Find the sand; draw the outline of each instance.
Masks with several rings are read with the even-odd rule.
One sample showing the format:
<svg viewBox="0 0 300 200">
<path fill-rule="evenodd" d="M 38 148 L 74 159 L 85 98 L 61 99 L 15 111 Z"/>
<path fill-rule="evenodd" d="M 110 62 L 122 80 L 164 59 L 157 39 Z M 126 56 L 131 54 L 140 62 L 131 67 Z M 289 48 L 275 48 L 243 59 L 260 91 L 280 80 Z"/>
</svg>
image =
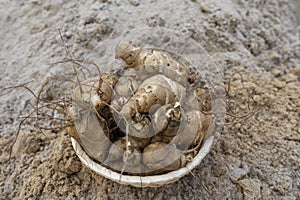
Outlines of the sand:
<svg viewBox="0 0 300 200">
<path fill-rule="evenodd" d="M 112 43 L 125 32 L 134 28 L 147 27 L 163 27 L 178 31 L 200 43 L 212 57 L 213 61 L 219 64 L 231 77 L 231 93 L 244 109 L 251 95 L 260 105 L 262 109 L 244 123 L 228 123 L 218 136 L 211 151 L 196 169 L 175 183 L 157 188 L 136 188 L 115 183 L 96 174 L 81 164 L 72 147 L 69 136 L 63 131 L 56 132 L 46 131 L 42 133 L 34 127 L 34 120 L 29 120 L 24 123 L 20 134 L 13 149 L 13 157 L 8 161 L 10 147 L 16 137 L 16 132 L 20 121 L 19 116 L 28 113 L 33 97 L 27 90 L 19 89 L 0 96 L 0 146 L 0 199 L 181 199 L 300 199 L 300 41 L 299 1 L 278 0 L 270 1 L 257 0 L 245 1 L 209 0 L 164 1 L 116 0 L 82 1 L 74 2 L 62 0 L 41 1 L 33 0 L 23 3 L 16 1 L 1 0 L 0 5 L 0 88 L 29 82 L 27 86 L 36 91 L 47 77 L 68 70 L 69 64 L 50 64 L 66 59 L 66 54 L 58 33 L 59 28 L 75 58 L 88 60 L 102 66 L 107 65 L 107 58 L 113 55 L 103 43 L 108 44 Z M 242 76 L 238 75 L 237 71 L 241 72 Z"/>
</svg>

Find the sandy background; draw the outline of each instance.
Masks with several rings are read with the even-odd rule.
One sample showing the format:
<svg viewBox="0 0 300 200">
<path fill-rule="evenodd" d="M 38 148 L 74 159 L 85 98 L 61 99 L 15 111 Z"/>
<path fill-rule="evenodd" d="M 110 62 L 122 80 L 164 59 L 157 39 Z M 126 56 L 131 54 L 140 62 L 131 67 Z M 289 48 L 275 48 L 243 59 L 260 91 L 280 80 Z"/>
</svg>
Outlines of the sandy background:
<svg viewBox="0 0 300 200">
<path fill-rule="evenodd" d="M 0 88 L 32 81 L 27 85 L 35 91 L 45 79 L 53 74 L 64 72 L 69 68 L 67 64 L 54 65 L 50 64 L 67 58 L 57 30 L 61 29 L 65 39 L 76 58 L 89 60 L 102 66 L 108 52 L 101 42 L 109 43 L 129 29 L 141 27 L 165 27 L 179 31 L 189 36 L 202 45 L 212 56 L 215 62 L 220 64 L 231 74 L 236 70 L 243 71 L 243 76 L 232 76 L 232 94 L 242 98 L 242 102 L 247 102 L 247 95 L 253 95 L 257 101 L 263 104 L 263 110 L 243 124 L 233 124 L 227 125 L 216 141 L 211 152 L 193 172 L 195 176 L 189 175 L 172 184 L 157 188 L 146 188 L 142 189 L 120 185 L 99 176 L 81 164 L 73 151 L 69 138 L 64 131 L 39 133 L 32 125 L 33 121 L 29 120 L 23 125 L 21 134 L 14 149 L 14 157 L 7 162 L 9 149 L 15 137 L 19 121 L 18 116 L 29 111 L 32 95 L 21 89 L 0 97 L 0 199 L 179 199 L 300 199 L 300 44 L 300 16 L 292 13 L 299 10 L 299 1 L 277 0 L 272 1 L 256 0 L 203 0 L 163 1 L 121 0 L 77 1 L 55 0 L 45 1 L 31 0 L 24 3 L 17 1 L 0 0 Z M 240 93 L 243 88 L 241 82 L 246 86 L 248 94 Z"/>
</svg>

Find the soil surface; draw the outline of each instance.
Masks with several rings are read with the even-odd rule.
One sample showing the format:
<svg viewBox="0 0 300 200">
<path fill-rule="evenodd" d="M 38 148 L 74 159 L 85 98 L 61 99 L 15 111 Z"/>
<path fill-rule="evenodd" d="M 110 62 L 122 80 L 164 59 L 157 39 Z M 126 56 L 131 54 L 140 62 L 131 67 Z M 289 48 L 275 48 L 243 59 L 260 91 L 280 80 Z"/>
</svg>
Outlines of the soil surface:
<svg viewBox="0 0 300 200">
<path fill-rule="evenodd" d="M 70 67 L 69 63 L 52 64 L 68 58 L 57 29 L 61 30 L 63 38 L 76 58 L 96 63 L 101 66 L 106 64 L 107 56 L 112 56 L 113 52 L 109 51 L 103 43 L 109 44 L 130 29 L 145 27 L 163 27 L 178 31 L 200 43 L 212 57 L 214 62 L 218 63 L 231 78 L 230 94 L 238 101 L 240 110 L 246 112 L 249 96 L 260 106 L 260 111 L 243 123 L 233 123 L 229 116 L 222 132 L 217 136 L 212 149 L 199 166 L 188 175 L 174 183 L 157 188 L 137 188 L 121 185 L 100 176 L 81 164 L 71 145 L 70 137 L 63 131 L 46 131 L 42 133 L 34 127 L 34 119 L 23 122 L 20 134 L 13 148 L 12 158 L 8 161 L 10 149 L 15 139 L 20 120 L 19 116 L 23 116 L 31 110 L 32 95 L 22 87 L 0 97 L 0 171 L 0 199 L 177 199 L 300 199 L 300 33 L 299 0 L 277 0 L 272 1 L 254 0 L 191 0 L 175 1 L 107 0 L 97 0 L 77 1 L 55 0 L 45 1 L 31 0 L 24 3 L 17 1 L 1 0 L 0 5 L 0 88 L 26 83 L 35 93 L 47 77 L 67 71 Z M 45 120 L 44 125 L 50 124 Z"/>
</svg>

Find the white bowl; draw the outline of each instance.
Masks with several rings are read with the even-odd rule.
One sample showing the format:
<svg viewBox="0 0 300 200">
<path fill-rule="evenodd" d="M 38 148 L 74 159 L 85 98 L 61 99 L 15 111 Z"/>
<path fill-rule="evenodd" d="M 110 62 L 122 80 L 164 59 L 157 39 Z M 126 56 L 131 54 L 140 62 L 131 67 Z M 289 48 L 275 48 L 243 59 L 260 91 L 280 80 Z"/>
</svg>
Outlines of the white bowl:
<svg viewBox="0 0 300 200">
<path fill-rule="evenodd" d="M 202 146 L 200 150 L 194 159 L 184 167 L 181 168 L 175 171 L 172 171 L 168 173 L 160 175 L 144 176 L 121 175 L 121 174 L 113 171 L 97 163 L 88 156 L 84 151 L 77 141 L 73 138 L 71 138 L 72 144 L 75 151 L 82 163 L 95 172 L 100 175 L 118 183 L 126 185 L 130 185 L 136 187 L 157 187 L 174 182 L 186 175 L 193 169 L 200 164 L 203 159 L 209 152 L 213 144 L 214 136 L 210 136 L 205 139 Z"/>
</svg>

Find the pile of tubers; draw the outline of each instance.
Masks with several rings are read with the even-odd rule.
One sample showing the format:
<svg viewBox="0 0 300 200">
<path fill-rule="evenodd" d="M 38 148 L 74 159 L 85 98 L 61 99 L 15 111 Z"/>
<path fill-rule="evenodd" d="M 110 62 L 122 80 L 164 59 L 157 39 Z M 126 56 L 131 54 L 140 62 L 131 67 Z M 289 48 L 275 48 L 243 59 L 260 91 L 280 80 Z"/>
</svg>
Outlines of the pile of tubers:
<svg viewBox="0 0 300 200">
<path fill-rule="evenodd" d="M 211 96 L 196 69 L 190 67 L 188 62 L 176 60 L 169 52 L 153 49 L 143 49 L 133 46 L 130 42 L 122 41 L 116 48 L 115 57 L 124 61 L 124 68 L 114 74 L 103 74 L 99 76 L 90 78 L 80 83 L 74 90 L 74 101 L 72 105 L 68 106 L 66 112 L 68 117 L 72 122 L 73 126 L 67 127 L 67 131 L 82 147 L 89 156 L 100 164 L 119 173 L 133 175 L 157 175 L 176 170 L 183 167 L 195 157 L 198 152 L 211 124 L 211 116 L 207 113 L 211 112 Z"/>
</svg>

